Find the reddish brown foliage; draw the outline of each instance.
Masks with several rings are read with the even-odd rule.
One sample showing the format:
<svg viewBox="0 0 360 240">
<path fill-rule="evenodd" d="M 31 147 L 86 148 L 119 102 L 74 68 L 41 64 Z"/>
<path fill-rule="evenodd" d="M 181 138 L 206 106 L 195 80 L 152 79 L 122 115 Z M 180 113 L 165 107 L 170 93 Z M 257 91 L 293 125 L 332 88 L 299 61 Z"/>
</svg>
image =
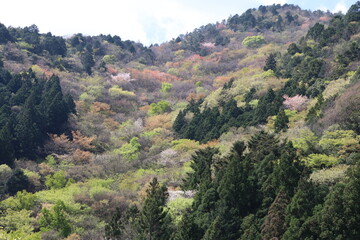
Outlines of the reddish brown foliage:
<svg viewBox="0 0 360 240">
<path fill-rule="evenodd" d="M 73 159 L 77 164 L 88 163 L 92 160 L 92 154 L 88 151 L 95 147 L 91 144 L 97 137 L 87 137 L 82 135 L 80 131 L 72 131 L 73 140 L 71 142 L 65 134 L 58 135 L 52 134 L 49 135 L 51 140 L 45 145 L 45 152 L 49 154 L 52 153 L 61 154 L 57 157 L 66 156 L 66 154 L 71 154 Z M 43 172 L 48 172 L 49 170 L 47 166 L 43 165 Z"/>
<path fill-rule="evenodd" d="M 207 96 L 203 93 L 191 93 L 187 96 L 186 100 L 189 101 L 193 100 L 197 101 L 206 97 Z"/>
<path fill-rule="evenodd" d="M 91 145 L 92 143 L 96 138 L 96 136 L 88 137 L 82 135 L 80 131 L 76 130 L 77 131 L 72 131 L 73 139 L 73 141 L 72 142 L 79 146 L 81 149 L 88 150 L 95 148 L 93 147 L 95 146 Z"/>
<path fill-rule="evenodd" d="M 129 69 L 132 78 L 137 79 L 150 80 L 155 79 L 161 82 L 171 82 L 178 81 L 181 79 L 177 77 L 166 73 L 155 70 L 145 69 L 143 71 L 135 69 Z"/>
<path fill-rule="evenodd" d="M 224 85 L 226 83 L 230 81 L 231 77 L 232 76 L 220 76 L 216 78 L 215 77 L 214 84 L 213 83 L 214 87 L 220 87 Z"/>
<path fill-rule="evenodd" d="M 46 176 L 50 174 L 53 174 L 55 172 L 52 167 L 51 168 L 48 164 L 44 163 L 40 163 L 39 166 L 40 169 L 39 172 L 42 176 Z"/>
<path fill-rule="evenodd" d="M 76 165 L 77 164 L 86 164 L 90 163 L 93 159 L 92 153 L 78 149 L 76 149 L 72 154 L 72 158 Z"/>
<path fill-rule="evenodd" d="M 50 141 L 46 143 L 45 147 L 45 151 L 50 154 L 51 153 L 63 154 L 68 152 L 72 149 L 72 145 L 70 141 L 66 135 L 64 134 L 59 135 L 53 134 L 49 134 L 50 140 Z"/>
<path fill-rule="evenodd" d="M 114 68 L 109 66 L 108 68 L 107 66 L 107 70 L 110 74 L 115 75 L 118 73 L 118 70 Z"/>
<path fill-rule="evenodd" d="M 331 20 L 331 18 L 327 16 L 323 16 L 319 18 L 319 21 L 327 21 Z"/>
<path fill-rule="evenodd" d="M 110 105 L 105 103 L 99 102 L 94 102 L 91 107 L 91 112 L 96 113 L 98 113 L 113 114 L 115 113 L 110 110 Z"/>
<path fill-rule="evenodd" d="M 116 130 L 119 126 L 120 124 L 112 118 L 106 118 L 103 123 L 104 123 L 104 124 L 108 129 L 112 130 Z"/>
<path fill-rule="evenodd" d="M 186 59 L 187 61 L 198 62 L 204 60 L 204 57 L 201 56 L 197 54 L 194 54 L 190 56 Z"/>
<path fill-rule="evenodd" d="M 151 130 L 151 129 L 160 128 L 166 128 L 170 129 L 172 126 L 172 121 L 171 123 L 172 116 L 169 114 L 161 114 L 163 115 L 159 115 L 148 117 L 145 121 L 145 128 Z"/>
</svg>

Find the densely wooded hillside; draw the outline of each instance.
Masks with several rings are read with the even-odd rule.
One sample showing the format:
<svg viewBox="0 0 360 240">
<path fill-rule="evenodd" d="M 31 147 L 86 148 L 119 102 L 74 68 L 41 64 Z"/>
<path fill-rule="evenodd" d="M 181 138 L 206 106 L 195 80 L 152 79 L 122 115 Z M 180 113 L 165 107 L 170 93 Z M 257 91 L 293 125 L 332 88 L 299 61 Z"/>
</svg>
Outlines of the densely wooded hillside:
<svg viewBox="0 0 360 240">
<path fill-rule="evenodd" d="M 112 35 L 85 36 L 80 33 L 67 38 L 41 33 L 35 24 L 24 28 L 0 27 L 0 239 L 195 239 L 235 239 L 359 239 L 360 200 L 360 2 L 356 2 L 344 16 L 320 11 L 311 12 L 289 4 L 260 7 L 215 23 L 202 26 L 171 41 L 146 47 L 141 44 Z"/>
</svg>

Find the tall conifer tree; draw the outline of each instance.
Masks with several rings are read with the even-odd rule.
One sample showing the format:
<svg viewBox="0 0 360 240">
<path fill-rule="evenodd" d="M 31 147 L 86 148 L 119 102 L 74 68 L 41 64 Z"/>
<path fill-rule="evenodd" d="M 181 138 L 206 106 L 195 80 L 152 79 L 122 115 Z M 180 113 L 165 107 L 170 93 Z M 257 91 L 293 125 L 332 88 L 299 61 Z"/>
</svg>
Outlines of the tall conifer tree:
<svg viewBox="0 0 360 240">
<path fill-rule="evenodd" d="M 144 239 L 151 240 L 168 240 L 171 234 L 170 227 L 170 221 L 169 217 L 165 208 L 166 201 L 168 196 L 167 189 L 165 185 L 161 186 L 158 182 L 157 178 L 153 178 L 152 183 L 151 181 L 149 187 L 147 190 L 147 196 L 143 204 L 143 208 L 140 215 L 139 223 L 139 227 L 140 233 Z"/>
</svg>

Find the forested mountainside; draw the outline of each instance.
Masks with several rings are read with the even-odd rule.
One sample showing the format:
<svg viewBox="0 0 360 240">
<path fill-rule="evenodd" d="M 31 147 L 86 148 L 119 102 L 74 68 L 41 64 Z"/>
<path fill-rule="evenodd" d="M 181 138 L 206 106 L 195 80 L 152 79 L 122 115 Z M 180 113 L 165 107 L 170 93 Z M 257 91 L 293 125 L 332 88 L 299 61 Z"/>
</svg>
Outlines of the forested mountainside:
<svg viewBox="0 0 360 240">
<path fill-rule="evenodd" d="M 360 2 L 356 2 L 345 15 L 319 11 L 312 12 L 293 5 L 260 6 L 216 23 L 203 26 L 168 42 L 147 46 L 112 35 L 85 36 L 80 33 L 67 38 L 41 33 L 36 25 L 23 28 L 0 26 L 0 239 L 95 239 L 192 239 L 196 240 L 281 239 L 360 239 L 360 79 Z"/>
</svg>

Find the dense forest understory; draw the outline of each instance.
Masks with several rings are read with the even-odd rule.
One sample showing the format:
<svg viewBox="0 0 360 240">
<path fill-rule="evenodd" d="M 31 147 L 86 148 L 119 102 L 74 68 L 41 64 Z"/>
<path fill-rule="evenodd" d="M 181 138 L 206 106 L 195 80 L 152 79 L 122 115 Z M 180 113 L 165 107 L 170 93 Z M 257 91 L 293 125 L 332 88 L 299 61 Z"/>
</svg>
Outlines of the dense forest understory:
<svg viewBox="0 0 360 240">
<path fill-rule="evenodd" d="M 41 33 L 36 25 L 22 28 L 7 27 L 0 23 L 0 239 L 51 240 L 55 239 L 78 240 L 100 239 L 183 240 L 299 240 L 331 239 L 360 240 L 360 2 L 356 2 L 346 14 L 304 10 L 294 4 L 260 6 L 216 23 L 203 26 L 168 42 L 147 46 L 112 35 L 86 36 L 80 33 L 67 38 Z"/>
</svg>

